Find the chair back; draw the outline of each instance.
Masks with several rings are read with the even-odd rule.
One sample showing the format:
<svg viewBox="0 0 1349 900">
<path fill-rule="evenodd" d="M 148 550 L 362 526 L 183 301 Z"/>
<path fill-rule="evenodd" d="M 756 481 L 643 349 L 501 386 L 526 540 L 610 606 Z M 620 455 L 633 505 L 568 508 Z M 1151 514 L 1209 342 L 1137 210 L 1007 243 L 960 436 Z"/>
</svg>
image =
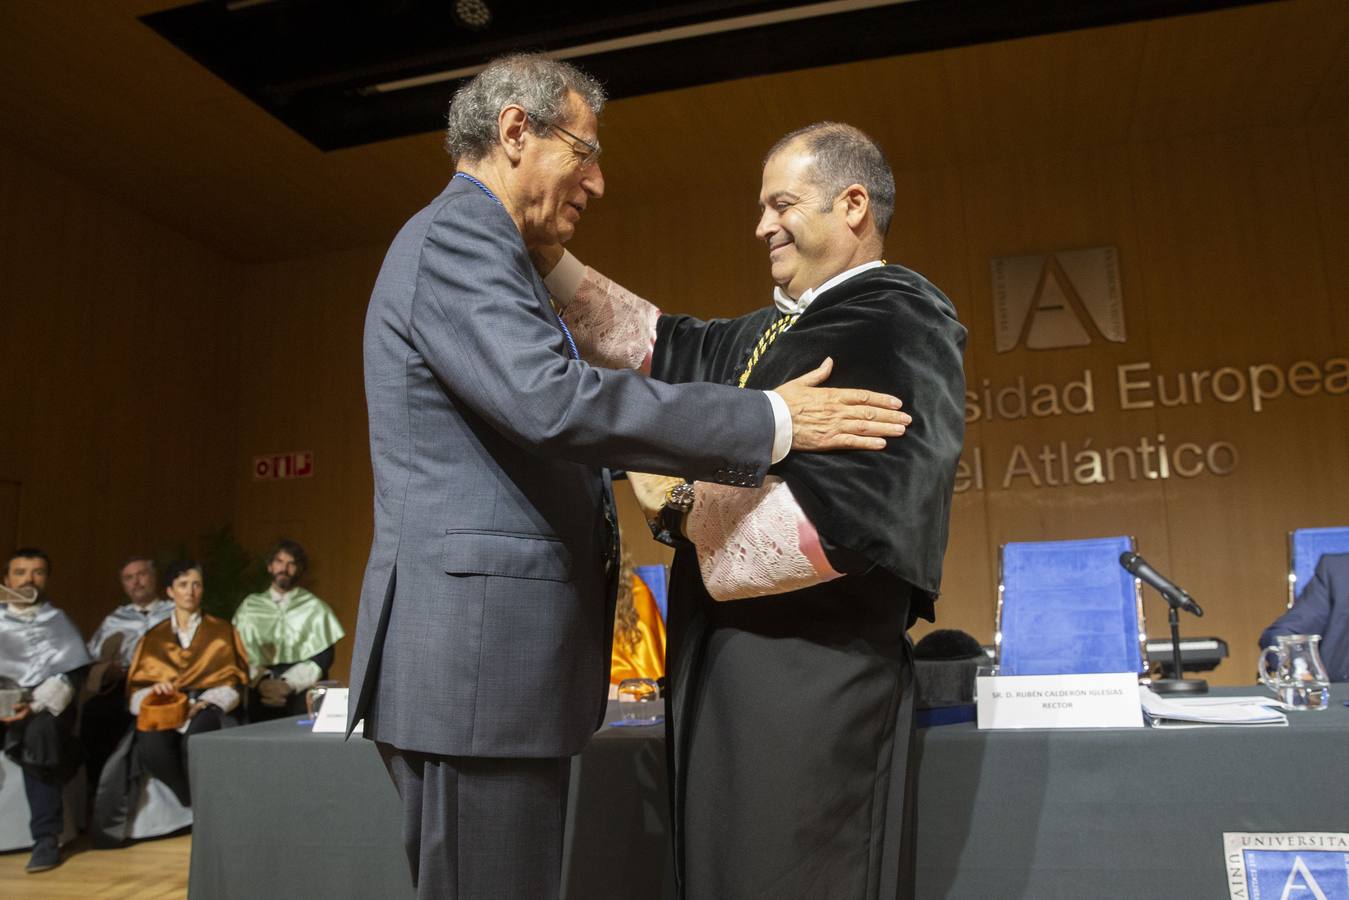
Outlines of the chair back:
<svg viewBox="0 0 1349 900">
<path fill-rule="evenodd" d="M 996 656 L 1002 675 L 1036 675 L 1123 672 L 1142 673 L 1147 670 L 1146 635 L 1141 589 L 1137 580 L 1118 563 L 1121 554 L 1135 549 L 1130 536 L 1078 540 L 1006 543 L 1000 548 L 995 633 Z"/>
<path fill-rule="evenodd" d="M 1340 553 L 1349 552 L 1349 526 L 1295 529 L 1289 532 L 1288 607 L 1292 606 L 1313 575 L 1322 555 L 1329 553 Z"/>
</svg>

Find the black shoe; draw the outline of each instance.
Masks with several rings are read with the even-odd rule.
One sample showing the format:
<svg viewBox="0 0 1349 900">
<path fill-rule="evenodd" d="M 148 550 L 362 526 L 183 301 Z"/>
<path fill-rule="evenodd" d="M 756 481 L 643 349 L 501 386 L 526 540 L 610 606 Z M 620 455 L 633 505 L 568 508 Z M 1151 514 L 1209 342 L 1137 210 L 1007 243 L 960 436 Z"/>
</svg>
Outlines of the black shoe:
<svg viewBox="0 0 1349 900">
<path fill-rule="evenodd" d="M 57 836 L 49 835 L 38 838 L 26 867 L 26 872 L 35 873 L 53 869 L 61 863 L 61 854 Z"/>
</svg>

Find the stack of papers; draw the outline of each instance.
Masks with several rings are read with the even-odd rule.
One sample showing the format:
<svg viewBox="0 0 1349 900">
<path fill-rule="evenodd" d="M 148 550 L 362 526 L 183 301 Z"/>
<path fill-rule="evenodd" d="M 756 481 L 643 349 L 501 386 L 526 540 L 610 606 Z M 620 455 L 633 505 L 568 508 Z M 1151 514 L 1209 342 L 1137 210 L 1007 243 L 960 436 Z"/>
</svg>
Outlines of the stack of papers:
<svg viewBox="0 0 1349 900">
<path fill-rule="evenodd" d="M 1150 725 L 1161 728 L 1185 728 L 1215 725 L 1244 725 L 1287 726 L 1287 716 L 1277 709 L 1278 701 L 1271 697 L 1252 696 L 1240 697 L 1214 697 L 1210 696 L 1170 698 L 1160 696 L 1147 687 L 1140 686 L 1142 706 Z"/>
</svg>

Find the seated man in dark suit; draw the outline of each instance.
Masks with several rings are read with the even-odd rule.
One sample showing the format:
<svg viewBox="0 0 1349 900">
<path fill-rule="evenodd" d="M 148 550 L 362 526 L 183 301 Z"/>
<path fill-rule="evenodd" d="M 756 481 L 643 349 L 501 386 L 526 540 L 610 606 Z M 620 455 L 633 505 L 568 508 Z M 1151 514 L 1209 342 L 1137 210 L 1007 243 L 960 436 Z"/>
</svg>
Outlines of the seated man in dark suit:
<svg viewBox="0 0 1349 900">
<path fill-rule="evenodd" d="M 1270 625 L 1260 636 L 1260 648 L 1277 645 L 1278 636 L 1288 634 L 1318 634 L 1322 636 L 1320 651 L 1331 681 L 1336 682 L 1349 681 L 1349 553 L 1323 555 L 1319 561 L 1313 577 L 1291 607 Z"/>
</svg>

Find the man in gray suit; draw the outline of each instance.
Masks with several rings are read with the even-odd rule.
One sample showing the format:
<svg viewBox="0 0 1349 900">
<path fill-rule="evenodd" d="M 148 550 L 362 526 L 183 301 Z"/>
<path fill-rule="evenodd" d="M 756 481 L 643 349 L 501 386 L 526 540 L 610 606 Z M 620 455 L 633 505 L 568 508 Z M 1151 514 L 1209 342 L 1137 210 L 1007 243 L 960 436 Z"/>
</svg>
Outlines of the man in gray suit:
<svg viewBox="0 0 1349 900">
<path fill-rule="evenodd" d="M 594 81 L 570 65 L 533 55 L 499 59 L 457 92 L 450 108 L 447 144 L 457 170 L 446 190 L 402 228 L 386 256 L 366 316 L 364 359 L 375 490 L 375 535 L 363 585 L 354 652 L 349 730 L 363 717 L 403 801 L 404 839 L 419 897 L 544 899 L 558 896 L 568 762 L 603 719 L 615 591 L 615 529 L 605 464 L 732 485 L 755 486 L 789 450 L 882 449 L 909 421 L 896 398 L 871 392 L 820 388 L 829 364 L 769 392 L 709 384 L 665 385 L 632 372 L 592 368 L 581 361 L 530 260 L 529 249 L 567 241 L 588 202 L 604 192 L 595 132 L 604 94 Z"/>
</svg>

